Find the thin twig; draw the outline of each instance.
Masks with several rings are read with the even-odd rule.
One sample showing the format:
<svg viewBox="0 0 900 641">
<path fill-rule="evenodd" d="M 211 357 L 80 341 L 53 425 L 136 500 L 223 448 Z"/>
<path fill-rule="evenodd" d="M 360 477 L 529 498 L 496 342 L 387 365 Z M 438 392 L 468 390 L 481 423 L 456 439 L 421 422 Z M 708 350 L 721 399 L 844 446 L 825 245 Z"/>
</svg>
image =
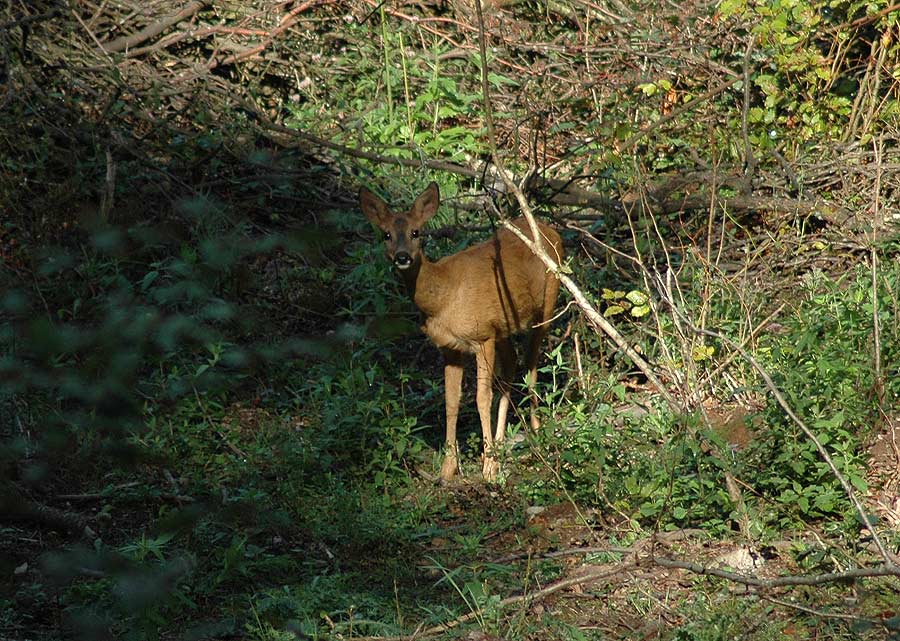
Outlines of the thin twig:
<svg viewBox="0 0 900 641">
<path fill-rule="evenodd" d="M 873 625 L 878 625 L 881 623 L 876 620 L 849 614 L 828 612 L 811 608 L 795 603 L 772 597 L 768 595 L 760 595 L 761 598 L 771 603 L 809 614 L 824 619 L 835 619 L 867 623 Z"/>
<path fill-rule="evenodd" d="M 742 341 L 741 346 L 743 347 L 748 345 L 757 338 L 784 309 L 787 304 L 783 302 L 772 312 L 767 317 L 757 324 L 755 328 L 752 328 L 749 335 Z M 714 380 L 733 360 L 739 356 L 739 352 L 733 351 L 715 367 L 715 369 L 705 377 L 710 380 Z"/>
<path fill-rule="evenodd" d="M 625 562 L 610 568 L 606 566 L 586 572 L 580 575 L 558 581 L 538 591 L 506 598 L 490 606 L 502 609 L 522 603 L 531 603 L 539 601 L 555 593 L 568 588 L 605 579 L 631 571 L 637 567 L 636 562 Z M 412 638 L 430 637 L 447 632 L 463 624 L 483 616 L 486 608 L 479 608 L 445 623 L 418 631 L 414 635 L 353 637 L 357 641 L 408 641 Z"/>
<path fill-rule="evenodd" d="M 686 113 L 692 110 L 698 105 L 724 92 L 742 80 L 743 76 L 739 75 L 731 79 L 721 83 L 712 89 L 688 102 L 679 108 L 673 110 L 634 134 L 620 145 L 619 152 L 623 155 L 633 147 L 642 139 L 650 133 L 661 128 L 665 124 L 680 117 Z"/>
<path fill-rule="evenodd" d="M 873 140 L 873 148 L 876 166 L 876 177 L 872 199 L 873 215 L 873 222 L 871 236 L 871 251 L 872 314 L 874 343 L 874 381 L 875 391 L 879 407 L 883 406 L 885 392 L 881 356 L 881 337 L 879 313 L 878 280 L 878 255 L 876 247 L 876 235 L 880 232 L 882 212 L 880 205 L 881 200 L 882 162 L 883 134 L 877 141 Z"/>
</svg>

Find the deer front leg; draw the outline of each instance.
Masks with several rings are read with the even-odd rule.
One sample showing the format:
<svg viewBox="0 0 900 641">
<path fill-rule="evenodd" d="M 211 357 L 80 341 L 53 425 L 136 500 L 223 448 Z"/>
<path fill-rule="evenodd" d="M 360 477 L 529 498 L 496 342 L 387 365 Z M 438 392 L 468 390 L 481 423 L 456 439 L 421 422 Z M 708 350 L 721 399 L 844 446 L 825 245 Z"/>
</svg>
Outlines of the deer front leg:
<svg viewBox="0 0 900 641">
<path fill-rule="evenodd" d="M 456 473 L 459 467 L 456 431 L 463 373 L 463 358 L 461 353 L 449 350 L 444 350 L 445 366 L 444 370 L 445 388 L 446 432 L 444 458 L 440 474 L 441 480 L 445 482 L 450 481 Z"/>
<path fill-rule="evenodd" d="M 476 395 L 476 402 L 482 428 L 483 444 L 483 476 L 486 481 L 495 481 L 499 467 L 498 462 L 493 458 L 492 453 L 494 443 L 491 422 L 491 408 L 493 396 L 492 388 L 495 350 L 495 341 L 491 339 L 482 344 L 476 351 L 477 388 Z"/>
</svg>

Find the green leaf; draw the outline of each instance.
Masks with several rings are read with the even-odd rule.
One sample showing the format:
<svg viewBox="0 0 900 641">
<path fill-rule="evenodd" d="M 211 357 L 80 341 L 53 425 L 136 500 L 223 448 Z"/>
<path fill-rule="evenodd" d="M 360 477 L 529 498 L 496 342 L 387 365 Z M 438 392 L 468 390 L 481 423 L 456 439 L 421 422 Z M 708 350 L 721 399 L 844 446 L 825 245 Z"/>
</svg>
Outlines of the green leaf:
<svg viewBox="0 0 900 641">
<path fill-rule="evenodd" d="M 747 9 L 745 0 L 724 0 L 718 4 L 718 9 L 720 13 L 725 19 L 739 14 L 744 14 Z"/>
<path fill-rule="evenodd" d="M 156 279 L 159 275 L 159 273 L 156 269 L 147 273 L 143 278 L 141 282 L 140 288 L 142 292 L 146 292 L 150 286 Z"/>
<path fill-rule="evenodd" d="M 866 481 L 861 477 L 857 475 L 853 474 L 849 474 L 848 479 L 852 486 L 857 490 L 862 493 L 866 493 L 868 490 L 868 485 Z"/>
<path fill-rule="evenodd" d="M 649 299 L 649 297 L 643 292 L 639 290 L 631 290 L 625 296 L 628 301 L 637 306 L 646 305 Z"/>
<path fill-rule="evenodd" d="M 714 346 L 698 345 L 693 348 L 692 355 L 692 360 L 695 362 L 702 362 L 711 358 L 715 350 Z"/>
</svg>

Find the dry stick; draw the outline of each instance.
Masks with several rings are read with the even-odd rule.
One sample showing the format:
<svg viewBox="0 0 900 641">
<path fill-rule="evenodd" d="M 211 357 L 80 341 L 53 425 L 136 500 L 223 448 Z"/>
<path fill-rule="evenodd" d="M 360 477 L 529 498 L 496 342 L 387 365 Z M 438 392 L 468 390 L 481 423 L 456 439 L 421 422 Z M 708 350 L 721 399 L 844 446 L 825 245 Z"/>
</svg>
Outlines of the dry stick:
<svg viewBox="0 0 900 641">
<path fill-rule="evenodd" d="M 486 165 L 478 169 L 450 162 L 431 159 L 416 159 L 391 157 L 346 146 L 300 130 L 290 128 L 273 122 L 253 104 L 237 96 L 236 101 L 247 111 L 253 114 L 263 129 L 294 138 L 299 138 L 317 146 L 335 151 L 341 154 L 382 164 L 391 164 L 418 169 L 425 168 L 452 173 L 476 180 L 498 177 L 497 167 Z M 824 201 L 805 201 L 794 199 L 759 196 L 737 196 L 720 200 L 721 204 L 733 210 L 765 210 L 803 214 L 819 213 L 826 217 L 841 214 L 844 210 L 838 206 Z M 622 203 L 618 200 L 601 196 L 593 191 L 579 187 L 571 181 L 533 176 L 527 177 L 530 187 L 535 189 L 548 188 L 553 191 L 550 201 L 558 204 L 582 207 L 590 207 L 611 211 L 621 211 Z M 668 201 L 664 200 L 656 204 L 656 209 L 661 213 L 693 209 L 703 209 L 708 207 L 709 197 L 703 193 Z M 288 145 L 280 139 L 279 144 Z"/>
<path fill-rule="evenodd" d="M 196 401 L 201 410 L 207 424 L 223 441 L 231 451 L 243 460 L 248 460 L 249 456 L 243 451 L 229 440 L 215 425 L 211 416 L 208 411 L 206 406 L 200 397 L 197 388 L 192 386 Z"/>
<path fill-rule="evenodd" d="M 483 19 L 481 0 L 475 0 L 476 11 L 479 25 L 479 44 L 481 59 L 481 78 L 487 135 L 494 164 L 508 191 L 514 195 L 530 228 L 531 238 L 508 221 L 504 220 L 502 224 L 519 238 L 545 265 L 569 291 L 593 327 L 603 331 L 614 343 L 618 348 L 630 358 L 671 407 L 677 411 L 682 411 L 682 406 L 668 391 L 649 365 L 628 343 L 612 324 L 607 321 L 586 297 L 578 286 L 563 270 L 557 259 L 551 258 L 542 247 L 540 232 L 531 207 L 520 187 L 514 183 L 505 167 L 497 149 L 488 80 L 486 49 L 486 38 Z"/>
<path fill-rule="evenodd" d="M 743 67 L 743 101 L 741 117 L 741 133 L 744 146 L 744 184 L 741 188 L 747 193 L 751 192 L 753 177 L 757 163 L 749 138 L 749 113 L 751 100 L 750 65 L 750 59 L 752 52 L 755 35 L 751 30 L 744 54 Z"/>
<path fill-rule="evenodd" d="M 563 589 L 605 579 L 634 570 L 647 563 L 651 563 L 665 568 L 686 570 L 695 574 L 715 577 L 761 590 L 795 586 L 813 586 L 866 577 L 896 576 L 897 572 L 886 565 L 873 568 L 858 568 L 841 572 L 807 576 L 794 575 L 763 579 L 717 568 L 708 567 L 701 564 L 658 556 L 652 555 L 644 559 L 627 561 L 610 568 L 606 566 L 588 571 L 579 575 L 560 580 L 538 591 L 505 598 L 498 602 L 496 608 L 504 608 L 525 602 L 534 603 Z M 422 630 L 417 630 L 413 635 L 353 637 L 359 641 L 407 641 L 414 638 L 429 637 L 444 633 L 462 624 L 478 618 L 485 612 L 482 607 L 450 621 Z M 636 551 L 636 545 L 629 549 L 622 552 Z"/>
<path fill-rule="evenodd" d="M 782 302 L 777 308 L 758 324 L 742 342 L 742 346 L 746 346 L 756 339 L 761 332 L 768 327 L 769 323 L 779 315 L 788 304 Z M 705 377 L 708 379 L 715 379 L 739 354 L 733 350 L 724 360 L 718 364 L 716 368 Z"/>
<path fill-rule="evenodd" d="M 115 191 L 116 165 L 113 160 L 112 153 L 108 145 L 105 151 L 106 163 L 106 167 L 105 186 L 101 197 L 100 214 L 103 221 L 108 222 L 110 213 L 113 208 L 115 203 L 114 199 Z"/>
<path fill-rule="evenodd" d="M 876 21 L 888 14 L 897 10 L 900 9 L 900 3 L 896 3 L 881 10 L 873 14 L 862 17 L 850 23 L 846 23 L 832 27 L 832 31 L 835 33 L 842 31 L 848 27 L 856 29 Z"/>
<path fill-rule="evenodd" d="M 206 64 L 207 70 L 212 70 L 218 67 L 228 65 L 251 58 L 256 55 L 266 50 L 266 48 L 286 31 L 295 25 L 300 20 L 299 15 L 320 3 L 316 0 L 307 0 L 294 8 L 280 19 L 278 24 L 261 44 L 244 51 L 230 55 L 220 60 L 213 60 Z M 320 4 L 331 4 L 330 0 L 323 0 Z"/>
<path fill-rule="evenodd" d="M 309 133 L 274 123 L 247 101 L 237 98 L 237 102 L 257 119 L 263 129 L 306 141 L 319 147 L 332 150 L 344 155 L 382 164 L 389 164 L 419 169 L 425 168 L 452 173 L 476 180 L 499 177 L 497 167 L 488 165 L 478 169 L 450 162 L 431 159 L 416 159 L 391 157 L 346 146 Z M 739 196 L 719 199 L 721 205 L 735 211 L 756 211 L 763 210 L 801 214 L 819 213 L 827 220 L 846 213 L 842 207 L 823 201 L 805 201 L 796 199 L 760 196 Z M 608 211 L 618 211 L 622 209 L 622 203 L 573 184 L 571 180 L 566 180 L 538 177 L 533 175 L 522 181 L 530 180 L 529 186 L 536 189 L 546 187 L 553 191 L 550 202 L 566 206 L 591 207 Z M 656 204 L 656 209 L 659 213 L 708 208 L 709 196 L 701 193 L 673 200 L 665 200 Z M 273 137 L 279 144 L 288 145 L 283 141 Z"/>
<path fill-rule="evenodd" d="M 111 54 L 122 51 L 144 42 L 160 34 L 168 28 L 185 20 L 210 4 L 209 0 L 198 0 L 191 3 L 175 15 L 160 20 L 147 26 L 138 32 L 127 36 L 123 36 L 102 45 L 103 49 Z"/>
<path fill-rule="evenodd" d="M 549 463 L 540 451 L 534 448 L 534 453 L 539 459 L 546 469 L 552 473 L 559 487 L 562 491 L 566 499 L 575 512 L 578 519 L 576 524 L 586 526 L 590 532 L 590 536 L 599 542 L 599 537 L 590 526 L 586 516 L 583 511 L 567 488 L 556 468 Z"/>
<path fill-rule="evenodd" d="M 879 625 L 883 622 L 877 620 L 850 614 L 836 613 L 827 612 L 782 600 L 766 595 L 760 595 L 760 598 L 776 605 L 779 605 L 825 619 L 833 619 L 863 622 L 873 625 Z"/>
<path fill-rule="evenodd" d="M 462 175 L 472 179 L 479 179 L 485 172 L 454 163 L 443 161 L 414 159 L 390 157 L 345 146 L 306 132 L 280 125 L 271 121 L 250 103 L 238 97 L 237 102 L 256 117 L 264 129 L 307 141 L 317 146 L 335 151 L 348 156 L 382 164 L 394 164 L 400 166 L 420 169 L 425 168 Z"/>
<path fill-rule="evenodd" d="M 79 14 L 73 9 L 72 13 L 75 18 L 88 34 L 101 51 L 103 52 L 107 59 L 112 62 L 112 59 L 108 51 L 105 51 L 104 46 L 93 32 L 83 20 Z"/>
<path fill-rule="evenodd" d="M 637 568 L 637 562 L 627 562 L 610 569 L 606 567 L 587 572 L 581 575 L 561 580 L 535 592 L 505 598 L 492 607 L 503 608 L 525 602 L 533 602 L 544 598 L 556 592 L 573 586 L 609 578 Z M 477 618 L 483 614 L 486 609 L 480 608 L 457 618 L 439 625 L 419 631 L 411 635 L 387 636 L 352 637 L 357 641 L 408 641 L 415 638 L 428 637 L 444 633 L 465 623 Z"/>
<path fill-rule="evenodd" d="M 740 345 L 722 333 L 697 327 L 679 311 L 662 282 L 658 282 L 659 291 L 674 314 L 680 317 L 682 321 L 695 332 L 715 338 L 727 344 L 741 355 L 758 373 L 773 396 L 788 416 L 814 444 L 821 458 L 826 462 L 834 477 L 838 480 L 873 539 L 884 562 L 884 567 L 891 570 L 890 574 L 900 576 L 900 567 L 894 561 L 884 546 L 882 541 L 864 508 L 850 484 L 839 470 L 825 447 L 815 434 L 797 414 L 786 400 L 767 372 L 754 357 Z"/>
<path fill-rule="evenodd" d="M 765 589 L 794 586 L 812 586 L 858 578 L 888 576 L 899 576 L 898 567 L 892 563 L 886 563 L 873 568 L 857 568 L 839 572 L 808 576 L 793 575 L 764 579 L 717 568 L 713 568 L 696 563 L 663 557 L 651 556 L 651 562 L 666 568 L 686 570 L 695 574 L 717 577 L 754 588 Z"/>
<path fill-rule="evenodd" d="M 881 190 L 883 133 L 877 141 L 873 141 L 876 169 L 876 175 L 872 202 L 874 210 L 871 240 L 871 250 L 872 301 L 873 309 L 872 313 L 873 323 L 874 345 L 875 349 L 874 361 L 875 391 L 879 406 L 883 406 L 884 398 L 884 382 L 882 375 L 880 326 L 878 302 L 878 257 L 875 242 L 881 221 L 880 194 Z"/>
<path fill-rule="evenodd" d="M 632 245 L 636 263 L 640 268 L 647 292 L 651 291 L 650 282 L 650 272 L 646 267 L 640 248 L 639 238 L 631 208 L 626 208 L 627 223 L 632 239 Z M 689 403 L 695 403 L 695 397 L 690 391 L 689 380 L 696 379 L 696 366 L 689 354 L 684 354 L 682 360 L 690 366 L 693 372 L 683 372 L 679 369 L 670 368 L 670 375 L 676 384 L 682 388 Z M 649 195 L 645 189 L 643 181 L 639 185 L 639 204 L 647 214 L 646 218 L 650 222 L 653 232 L 663 248 L 667 246 L 657 221 L 657 216 L 651 207 Z M 667 342 L 661 339 L 665 331 L 655 301 L 649 300 L 653 314 L 653 319 L 657 327 L 657 336 L 660 337 L 659 345 L 666 360 L 670 362 L 674 362 Z M 666 249 L 662 254 L 669 273 L 674 272 L 669 251 Z M 635 166 L 634 170 L 637 175 L 642 175 L 642 168 L 634 157 Z M 679 336 L 683 336 L 682 330 L 676 327 Z M 685 349 L 684 341 L 680 341 L 680 348 Z M 647 235 L 649 241 L 649 230 L 645 229 L 643 233 Z M 683 300 L 683 296 L 679 291 L 679 295 Z M 675 282 L 677 288 L 677 278 Z"/>
<path fill-rule="evenodd" d="M 24 27 L 34 23 L 52 19 L 61 15 L 62 11 L 59 9 L 53 9 L 45 13 L 32 15 L 24 15 L 2 23 L 0 23 L 0 32 L 8 31 L 15 27 Z"/>
<path fill-rule="evenodd" d="M 580 392 L 584 394 L 586 390 L 586 383 L 584 379 L 584 374 L 582 365 L 580 341 L 578 332 L 577 331 L 573 333 L 573 341 L 575 350 L 575 354 L 577 378 L 578 387 Z"/>
</svg>

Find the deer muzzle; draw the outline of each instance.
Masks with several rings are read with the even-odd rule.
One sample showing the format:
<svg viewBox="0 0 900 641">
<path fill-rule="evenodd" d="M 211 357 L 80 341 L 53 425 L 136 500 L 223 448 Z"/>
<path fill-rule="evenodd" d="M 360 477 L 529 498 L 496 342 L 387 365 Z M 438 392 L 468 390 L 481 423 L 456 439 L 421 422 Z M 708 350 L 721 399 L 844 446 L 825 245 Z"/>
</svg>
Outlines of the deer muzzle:
<svg viewBox="0 0 900 641">
<path fill-rule="evenodd" d="M 394 265 L 400 270 L 404 270 L 408 268 L 412 265 L 412 258 L 408 252 L 402 251 L 395 254 L 394 259 Z"/>
</svg>

